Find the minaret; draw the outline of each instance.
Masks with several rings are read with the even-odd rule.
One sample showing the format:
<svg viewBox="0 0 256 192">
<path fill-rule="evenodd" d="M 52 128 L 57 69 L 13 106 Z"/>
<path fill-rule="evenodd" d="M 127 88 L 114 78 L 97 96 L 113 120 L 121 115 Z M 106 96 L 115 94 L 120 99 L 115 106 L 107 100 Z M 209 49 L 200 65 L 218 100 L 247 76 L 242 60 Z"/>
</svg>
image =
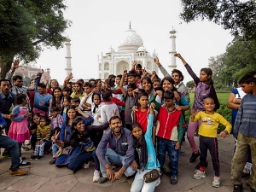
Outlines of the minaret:
<svg viewBox="0 0 256 192">
<path fill-rule="evenodd" d="M 177 67 L 176 62 L 176 57 L 173 55 L 176 54 L 176 35 L 175 37 L 176 32 L 173 28 L 170 32 L 171 36 L 170 34 L 171 44 L 171 49 L 169 53 L 170 55 L 170 65 L 167 67 L 169 67 L 171 71 Z"/>
<path fill-rule="evenodd" d="M 67 77 L 70 73 L 72 73 L 71 58 L 72 58 L 71 55 L 71 51 L 70 47 L 71 45 L 70 41 L 71 41 L 67 36 L 66 44 L 65 42 L 66 50 L 66 58 L 65 56 L 66 60 L 66 66 L 65 71 L 66 69 L 66 73 Z"/>
</svg>

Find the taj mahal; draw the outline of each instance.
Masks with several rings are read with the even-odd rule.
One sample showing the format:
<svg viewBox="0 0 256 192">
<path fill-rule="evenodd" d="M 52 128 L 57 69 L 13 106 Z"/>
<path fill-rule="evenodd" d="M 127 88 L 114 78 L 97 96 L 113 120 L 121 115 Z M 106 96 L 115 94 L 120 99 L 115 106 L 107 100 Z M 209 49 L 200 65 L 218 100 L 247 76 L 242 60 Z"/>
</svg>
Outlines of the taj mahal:
<svg viewBox="0 0 256 192">
<path fill-rule="evenodd" d="M 140 35 L 136 33 L 136 31 L 132 29 L 130 21 L 128 30 L 125 31 L 123 36 L 116 51 L 111 47 L 105 54 L 101 53 L 101 55 L 98 59 L 99 79 L 107 79 L 110 74 L 114 74 L 117 75 L 122 74 L 124 70 L 128 71 L 132 69 L 132 64 L 134 60 L 138 63 L 142 65 L 142 68 L 144 68 L 150 73 L 155 70 L 158 74 L 158 67 L 154 63 L 155 53 L 150 54 L 144 46 L 143 44 L 143 40 Z M 176 58 L 174 55 L 176 52 L 176 32 L 173 28 L 170 32 L 170 36 L 171 42 L 170 40 L 169 62 L 170 62 L 168 66 L 169 71 L 177 67 L 176 64 Z M 68 39 L 66 43 L 66 66 L 65 70 L 67 75 L 72 72 L 71 58 L 71 48 L 70 39 Z"/>
</svg>

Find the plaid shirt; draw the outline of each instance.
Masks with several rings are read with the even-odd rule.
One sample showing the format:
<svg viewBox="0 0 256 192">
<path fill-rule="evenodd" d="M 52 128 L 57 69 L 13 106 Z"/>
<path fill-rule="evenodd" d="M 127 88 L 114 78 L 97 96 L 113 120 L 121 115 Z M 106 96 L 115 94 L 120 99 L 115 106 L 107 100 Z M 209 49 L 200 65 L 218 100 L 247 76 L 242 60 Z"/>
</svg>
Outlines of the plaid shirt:
<svg viewBox="0 0 256 192">
<path fill-rule="evenodd" d="M 54 129 L 57 127 L 61 128 L 61 127 L 63 120 L 62 116 L 59 114 L 55 117 L 52 117 L 51 122 L 51 128 Z"/>
</svg>

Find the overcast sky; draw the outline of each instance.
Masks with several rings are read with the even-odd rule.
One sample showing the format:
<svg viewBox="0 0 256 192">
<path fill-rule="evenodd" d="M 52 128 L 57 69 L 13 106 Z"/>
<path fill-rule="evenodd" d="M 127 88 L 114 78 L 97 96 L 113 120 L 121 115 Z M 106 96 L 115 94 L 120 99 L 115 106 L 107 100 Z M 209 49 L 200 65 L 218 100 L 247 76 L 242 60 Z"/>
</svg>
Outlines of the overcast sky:
<svg viewBox="0 0 256 192">
<path fill-rule="evenodd" d="M 124 0 L 70 0 L 65 2 L 68 6 L 65 12 L 65 17 L 72 21 L 72 25 L 65 33 L 71 40 L 71 48 L 73 73 L 75 78 L 98 78 L 98 55 L 109 50 L 111 45 L 116 51 L 120 41 L 122 41 L 122 36 L 129 26 L 129 21 L 131 21 L 131 26 L 142 38 L 145 46 L 149 53 L 152 53 L 155 49 L 161 62 L 166 68 L 170 63 L 168 55 L 171 45 L 170 46 L 169 32 L 173 27 L 177 32 L 176 44 L 177 52 L 180 52 L 198 75 L 201 67 L 207 67 L 209 57 L 224 53 L 228 43 L 233 40 L 229 32 L 224 30 L 219 26 L 210 22 L 201 20 L 187 24 L 181 21 L 179 15 L 182 9 L 180 0 Z M 53 49 L 45 49 L 35 64 L 44 68 L 51 67 L 51 77 L 56 78 L 62 82 L 66 74 L 64 70 L 65 66 L 65 47 L 59 50 Z M 181 62 L 177 59 L 177 68 L 184 72 L 186 82 L 192 79 L 186 72 Z"/>
</svg>

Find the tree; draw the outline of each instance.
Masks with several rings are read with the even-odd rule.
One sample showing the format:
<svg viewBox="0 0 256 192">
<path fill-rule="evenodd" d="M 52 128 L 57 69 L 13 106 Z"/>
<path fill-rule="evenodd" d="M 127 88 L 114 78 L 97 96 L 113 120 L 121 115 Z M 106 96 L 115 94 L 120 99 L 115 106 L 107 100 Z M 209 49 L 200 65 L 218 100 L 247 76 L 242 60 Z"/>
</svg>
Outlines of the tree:
<svg viewBox="0 0 256 192">
<path fill-rule="evenodd" d="M 6 73 L 10 68 L 14 57 L 18 58 L 27 62 L 33 61 L 37 59 L 44 46 L 59 48 L 63 46 L 63 43 L 66 39 L 63 33 L 70 25 L 70 21 L 64 19 L 63 12 L 66 8 L 62 0 L 0 0 L 0 62 L 1 72 L 0 76 L 4 77 Z"/>
<path fill-rule="evenodd" d="M 255 0 L 242 1 L 236 0 L 198 0 L 194 1 L 188 0 L 182 0 L 183 9 L 183 13 L 179 16 L 186 22 L 190 22 L 201 18 L 202 20 L 206 19 L 220 25 L 225 29 L 231 30 L 231 34 L 235 36 L 242 34 L 245 39 L 249 40 L 256 39 L 256 5 Z"/>
<path fill-rule="evenodd" d="M 193 89 L 192 88 L 194 87 L 195 83 L 192 79 L 191 81 L 190 81 L 186 83 L 186 87 Z"/>
</svg>

